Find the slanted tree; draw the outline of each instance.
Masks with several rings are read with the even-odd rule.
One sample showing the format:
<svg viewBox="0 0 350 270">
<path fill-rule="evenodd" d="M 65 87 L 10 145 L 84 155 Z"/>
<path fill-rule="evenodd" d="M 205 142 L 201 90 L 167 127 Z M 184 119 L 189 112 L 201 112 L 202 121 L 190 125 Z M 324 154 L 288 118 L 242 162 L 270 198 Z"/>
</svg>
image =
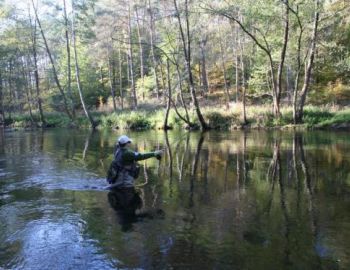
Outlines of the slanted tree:
<svg viewBox="0 0 350 270">
<path fill-rule="evenodd" d="M 181 16 L 177 4 L 177 0 L 173 0 L 176 13 L 176 16 L 178 20 L 178 25 L 181 39 L 183 47 L 183 52 L 186 64 L 188 79 L 192 101 L 196 111 L 197 116 L 201 126 L 201 130 L 207 130 L 210 128 L 206 122 L 201 112 L 199 103 L 197 99 L 195 86 L 192 72 L 191 63 L 191 47 L 190 30 L 189 17 L 188 6 L 188 2 L 189 1 L 185 0 L 184 4 L 185 16 L 184 21 L 185 19 L 185 32 L 182 23 Z M 185 33 L 186 30 L 186 35 Z"/>
<path fill-rule="evenodd" d="M 97 125 L 93 118 L 89 112 L 84 100 L 82 84 L 81 83 L 80 76 L 80 72 L 78 60 L 76 41 L 76 31 L 74 21 L 75 23 L 75 9 L 74 0 L 72 2 L 72 14 L 73 12 L 72 19 L 72 36 L 73 46 L 75 65 L 75 70 L 77 86 L 81 103 L 82 106 L 85 114 L 90 123 L 92 129 L 95 129 Z"/>
<path fill-rule="evenodd" d="M 49 57 L 53 73 L 54 79 L 58 89 L 62 97 L 64 105 L 64 109 L 68 117 L 73 121 L 73 117 L 71 113 L 68 108 L 68 104 L 67 99 L 60 82 L 58 76 L 55 63 L 52 55 L 42 26 L 38 15 L 37 8 L 35 5 L 33 0 L 31 0 L 33 9 L 34 9 L 34 13 L 43 39 L 48 57 Z"/>
</svg>

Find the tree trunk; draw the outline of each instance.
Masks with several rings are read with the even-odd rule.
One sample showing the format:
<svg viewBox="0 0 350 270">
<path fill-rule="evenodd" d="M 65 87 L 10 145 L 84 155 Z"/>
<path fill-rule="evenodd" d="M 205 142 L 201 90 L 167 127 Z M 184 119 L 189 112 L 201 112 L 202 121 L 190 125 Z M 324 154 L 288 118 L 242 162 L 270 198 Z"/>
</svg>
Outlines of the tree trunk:
<svg viewBox="0 0 350 270">
<path fill-rule="evenodd" d="M 188 9 L 188 0 L 185 0 L 185 9 L 186 33 L 186 38 L 184 33 L 182 25 L 179 11 L 177 5 L 177 1 L 173 0 L 176 11 L 182 43 L 183 43 L 183 48 L 185 59 L 188 76 L 189 83 L 191 96 L 192 97 L 192 101 L 195 107 L 196 113 L 200 123 L 202 131 L 203 130 L 207 130 L 210 128 L 209 127 L 205 121 L 200 109 L 196 95 L 195 87 L 193 79 L 193 76 L 191 68 L 191 50 L 189 22 Z M 187 37 L 187 43 L 186 40 Z"/>
<path fill-rule="evenodd" d="M 14 107 L 13 102 L 13 97 L 12 76 L 12 64 L 10 61 L 9 66 L 9 74 L 7 82 L 8 82 L 9 96 L 9 101 L 8 105 L 9 109 L 9 118 L 11 121 L 12 117 L 13 107 Z"/>
<path fill-rule="evenodd" d="M 190 123 L 190 120 L 188 112 L 187 106 L 184 100 L 183 94 L 183 90 L 182 81 L 179 68 L 178 64 L 177 63 L 176 67 L 179 84 L 180 98 L 180 100 L 182 105 L 185 111 L 185 116 L 188 123 Z"/>
<path fill-rule="evenodd" d="M 120 46 L 119 45 L 118 52 L 118 64 L 119 80 L 119 86 L 120 100 L 121 108 L 123 111 L 124 107 L 123 92 L 123 84 L 122 67 L 121 50 Z"/>
<path fill-rule="evenodd" d="M 34 62 L 35 68 L 34 73 L 35 81 L 36 97 L 38 105 L 39 113 L 40 117 L 40 121 L 43 127 L 47 126 L 46 125 L 46 122 L 43 111 L 42 106 L 42 101 L 40 93 L 39 78 L 38 67 L 37 62 L 36 49 L 34 49 L 35 46 L 36 48 L 36 45 L 33 45 L 33 53 Z"/>
<path fill-rule="evenodd" d="M 220 38 L 220 49 L 221 59 L 224 79 L 224 83 L 226 98 L 226 109 L 229 109 L 229 105 L 230 101 L 229 91 L 227 83 L 226 67 L 225 64 L 225 57 L 222 42 L 221 36 Z"/>
<path fill-rule="evenodd" d="M 23 77 L 25 93 L 27 101 L 27 104 L 29 108 L 29 112 L 31 124 L 34 125 L 35 122 L 33 116 L 32 109 L 32 105 L 30 93 L 29 87 L 30 89 L 30 83 L 28 83 L 28 77 L 29 77 L 25 69 L 25 62 L 22 56 L 22 77 Z"/>
<path fill-rule="evenodd" d="M 308 63 L 304 77 L 304 83 L 301 91 L 297 114 L 296 115 L 296 123 L 301 123 L 303 118 L 304 108 L 307 93 L 308 93 L 311 75 L 311 74 L 313 67 L 315 55 L 317 38 L 318 31 L 318 27 L 320 12 L 319 10 L 320 6 L 320 0 L 315 0 L 315 6 L 314 21 L 312 37 L 311 42 L 311 48 L 310 50 Z"/>
<path fill-rule="evenodd" d="M 47 126 L 46 125 L 46 121 L 44 115 L 42 106 L 42 102 L 40 92 L 39 75 L 38 71 L 37 54 L 37 39 L 36 35 L 37 29 L 36 25 L 36 21 L 35 19 L 33 28 L 31 31 L 32 52 L 33 56 L 34 64 L 34 76 L 35 80 L 36 98 L 38 106 L 41 125 L 43 127 Z M 32 21 L 30 12 L 29 10 L 29 14 L 30 24 L 32 28 Z"/>
<path fill-rule="evenodd" d="M 111 60 L 109 53 L 108 51 L 108 68 L 109 80 L 111 92 L 112 99 L 114 112 L 116 112 L 117 107 L 116 109 L 115 94 L 115 64 L 113 60 Z"/>
<path fill-rule="evenodd" d="M 163 67 L 162 62 L 158 63 L 161 65 L 159 65 L 160 67 L 161 75 L 162 87 L 163 101 L 166 102 L 166 98 L 165 91 L 166 91 L 165 89 L 167 88 L 166 85 L 164 71 Z"/>
<path fill-rule="evenodd" d="M 38 16 L 36 6 L 35 8 L 34 1 L 32 0 L 32 4 L 35 14 L 36 20 L 40 29 L 41 34 L 44 41 L 45 47 L 50 60 L 53 72 L 54 79 L 57 86 L 60 92 L 63 99 L 64 104 L 64 108 L 66 112 L 66 113 L 71 120 L 73 120 L 73 118 L 70 112 L 69 112 L 67 100 L 62 87 L 59 81 L 57 73 L 53 59 L 52 55 L 47 42 L 45 35 Z"/>
<path fill-rule="evenodd" d="M 297 66 L 296 75 L 294 83 L 293 96 L 293 120 L 294 124 L 297 124 L 297 111 L 298 97 L 298 93 L 300 77 L 302 69 L 301 52 L 301 46 L 304 29 L 299 16 L 299 10 L 297 9 L 294 13 L 294 14 L 297 18 L 299 29 L 298 41 L 297 50 Z"/>
<path fill-rule="evenodd" d="M 238 47 L 238 39 L 239 41 L 238 34 L 238 27 L 236 23 L 235 25 L 235 43 L 236 47 L 235 54 L 235 71 L 236 87 L 235 86 L 236 92 L 236 103 L 240 102 L 239 101 L 239 64 Z"/>
<path fill-rule="evenodd" d="M 139 18 L 138 14 L 138 10 L 137 5 L 135 8 L 136 16 L 137 30 L 139 43 L 140 59 L 140 72 L 141 80 L 143 95 L 143 100 L 145 99 L 144 86 L 144 57 L 143 48 L 142 43 L 143 45 L 143 39 L 141 33 Z"/>
<path fill-rule="evenodd" d="M 280 105 L 278 100 L 277 85 L 276 79 L 275 75 L 274 64 L 271 53 L 268 56 L 270 68 L 271 84 L 272 93 L 273 103 L 273 113 L 275 117 L 279 118 L 280 116 Z"/>
<path fill-rule="evenodd" d="M 75 17 L 74 8 L 74 1 L 72 1 L 72 10 L 73 14 L 72 23 L 72 33 L 73 47 L 75 63 L 75 69 L 77 85 L 78 90 L 81 103 L 82 106 L 85 114 L 89 121 L 92 129 L 95 129 L 97 125 L 96 124 L 89 112 L 85 104 L 83 96 L 83 91 L 80 79 L 80 72 L 76 47 L 75 24 L 74 26 L 74 22 Z"/>
<path fill-rule="evenodd" d="M 206 65 L 206 56 L 205 49 L 207 41 L 207 38 L 202 38 L 200 42 L 201 58 L 201 75 L 202 85 L 202 89 L 204 93 L 208 93 L 209 88 L 208 81 Z"/>
<path fill-rule="evenodd" d="M 153 65 L 153 72 L 155 83 L 157 99 L 159 99 L 160 95 L 159 90 L 159 82 L 157 72 L 157 66 L 158 66 L 154 50 L 154 24 L 153 13 L 151 4 L 151 0 L 148 0 L 148 6 L 150 18 L 150 36 L 151 50 L 151 54 Z"/>
<path fill-rule="evenodd" d="M 171 86 L 170 73 L 169 60 L 167 59 L 166 63 L 167 73 L 168 95 L 168 99 L 167 103 L 165 116 L 164 121 L 163 129 L 166 130 L 170 129 L 172 128 L 168 126 L 168 118 L 170 110 L 171 104 Z"/>
<path fill-rule="evenodd" d="M 244 46 L 242 41 L 240 41 L 240 50 L 241 66 L 242 84 L 242 121 L 243 125 L 245 125 L 247 124 L 246 113 L 246 85 L 245 72 L 244 53 Z"/>
<path fill-rule="evenodd" d="M 128 10 L 128 39 L 129 43 L 128 45 L 129 53 L 130 75 L 131 87 L 133 98 L 133 103 L 134 109 L 137 109 L 137 97 L 135 84 L 134 71 L 134 65 L 133 61 L 134 61 L 133 57 L 132 40 L 131 18 L 131 12 L 130 3 L 129 1 Z"/>
<path fill-rule="evenodd" d="M 282 89 L 282 78 L 284 65 L 289 37 L 289 0 L 284 0 L 285 2 L 285 21 L 284 34 L 283 45 L 280 57 L 280 60 L 277 73 L 276 96 L 277 102 L 279 107 L 281 97 Z"/>
<path fill-rule="evenodd" d="M 69 32 L 69 26 L 67 13 L 66 4 L 66 0 L 63 0 L 64 8 L 64 13 L 65 33 L 66 44 L 67 60 L 67 93 L 69 100 L 73 118 L 75 118 L 75 106 L 71 88 L 71 55 L 70 51 Z"/>
</svg>

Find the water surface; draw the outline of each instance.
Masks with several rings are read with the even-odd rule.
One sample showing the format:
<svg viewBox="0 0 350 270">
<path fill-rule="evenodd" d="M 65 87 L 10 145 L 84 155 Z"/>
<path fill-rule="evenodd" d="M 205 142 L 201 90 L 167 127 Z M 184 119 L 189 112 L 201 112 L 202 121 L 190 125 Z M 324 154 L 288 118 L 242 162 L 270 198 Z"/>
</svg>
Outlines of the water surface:
<svg viewBox="0 0 350 270">
<path fill-rule="evenodd" d="M 254 131 L 245 133 L 240 131 L 229 133 L 211 132 L 203 134 L 171 131 L 167 134 L 154 131 L 127 134 L 134 138 L 133 147 L 139 151 L 164 149 L 164 157 L 160 162 L 155 159 L 140 162 L 142 166 L 142 173 L 137 182 L 138 208 L 132 217 L 117 210 L 118 195 L 106 189 L 105 173 L 111 160 L 115 141 L 119 133 L 63 130 L 0 133 L 0 268 L 11 269 L 255 269 L 350 269 L 350 137 L 348 133 L 314 132 L 303 133 Z"/>
</svg>

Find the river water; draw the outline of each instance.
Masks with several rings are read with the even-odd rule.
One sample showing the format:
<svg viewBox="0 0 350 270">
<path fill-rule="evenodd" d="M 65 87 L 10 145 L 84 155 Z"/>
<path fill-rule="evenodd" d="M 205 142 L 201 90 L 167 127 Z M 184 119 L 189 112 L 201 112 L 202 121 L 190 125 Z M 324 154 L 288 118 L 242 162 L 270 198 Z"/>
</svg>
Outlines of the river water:
<svg viewBox="0 0 350 270">
<path fill-rule="evenodd" d="M 120 133 L 108 131 L 95 132 L 58 129 L 45 131 L 0 133 L 0 269 L 208 269 L 350 269 L 350 133 L 314 132 L 301 133 L 256 131 L 248 132 L 211 132 L 203 134 L 172 131 L 167 134 L 160 131 L 129 133 L 133 140 L 133 148 L 141 152 L 163 149 L 164 155 L 161 161 L 154 159 L 139 162 L 142 166 L 140 177 L 137 181 L 137 194 L 117 193 L 106 189 L 105 173 L 111 160 L 115 142 Z M 126 201 L 130 210 L 122 211 Z"/>
</svg>

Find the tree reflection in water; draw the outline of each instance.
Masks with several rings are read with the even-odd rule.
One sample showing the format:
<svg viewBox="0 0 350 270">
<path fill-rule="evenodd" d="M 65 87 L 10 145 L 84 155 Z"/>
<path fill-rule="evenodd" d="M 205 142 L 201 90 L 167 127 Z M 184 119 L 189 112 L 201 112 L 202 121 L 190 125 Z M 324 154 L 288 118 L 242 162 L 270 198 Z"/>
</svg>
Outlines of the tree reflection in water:
<svg viewBox="0 0 350 270">
<path fill-rule="evenodd" d="M 0 197 L 0 220 L 4 224 L 1 263 L 14 256 L 23 259 L 22 251 L 26 245 L 35 244 L 29 239 L 14 238 L 21 245 L 5 240 L 13 237 L 12 227 L 28 233 L 39 219 L 46 223 L 61 221 L 71 224 L 82 224 L 81 228 L 73 233 L 88 241 L 76 245 L 88 245 L 93 242 L 109 258 L 124 262 L 119 268 L 166 269 L 170 268 L 189 269 L 349 269 L 349 210 L 350 137 L 332 133 L 257 132 L 253 131 L 225 133 L 169 132 L 131 133 L 135 150 L 141 151 L 165 149 L 163 160 L 159 162 L 155 159 L 144 161 L 143 173 L 136 183 L 140 187 L 128 191 L 112 190 L 108 192 L 90 188 L 97 185 L 105 186 L 105 166 L 112 160 L 116 134 L 97 132 L 93 134 L 83 133 L 79 131 L 47 131 L 42 132 L 0 135 L 0 163 L 3 167 Z M 59 248 L 54 241 L 47 241 L 47 247 Z M 19 267 L 15 262 L 7 266 L 14 269 Z M 124 231 L 129 232 L 125 238 Z"/>
</svg>

